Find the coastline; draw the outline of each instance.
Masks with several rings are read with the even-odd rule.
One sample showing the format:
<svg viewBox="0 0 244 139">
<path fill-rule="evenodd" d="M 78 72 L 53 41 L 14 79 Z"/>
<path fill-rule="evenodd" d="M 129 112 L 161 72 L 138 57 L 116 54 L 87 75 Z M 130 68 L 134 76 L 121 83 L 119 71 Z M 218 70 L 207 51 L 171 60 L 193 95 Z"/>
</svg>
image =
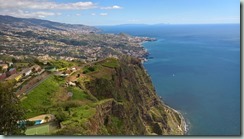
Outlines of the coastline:
<svg viewBox="0 0 244 139">
<path fill-rule="evenodd" d="M 181 124 L 179 126 L 182 131 L 183 129 L 184 134 L 182 135 L 186 135 L 188 131 L 187 126 L 188 126 L 185 119 L 182 114 L 178 111 L 167 105 L 163 103 L 164 106 L 178 114 L 181 120 Z"/>
<path fill-rule="evenodd" d="M 188 127 L 187 123 L 185 119 L 181 113 L 181 112 L 178 111 L 171 107 L 167 105 L 161 100 L 161 101 L 164 106 L 178 114 L 181 120 L 181 124 L 179 126 L 180 130 L 184 131 L 183 132 L 183 135 L 186 135 L 188 131 L 188 130 L 187 126 Z M 149 52 L 148 51 L 144 46 L 145 43 L 150 42 L 152 41 L 150 41 L 144 41 L 140 43 L 140 46 L 144 48 L 144 49 L 147 53 L 147 55 L 143 57 L 142 61 L 142 65 L 143 63 L 148 61 Z M 154 39 L 153 41 L 157 41 L 157 39 Z M 158 97 L 158 94 L 157 95 Z"/>
</svg>

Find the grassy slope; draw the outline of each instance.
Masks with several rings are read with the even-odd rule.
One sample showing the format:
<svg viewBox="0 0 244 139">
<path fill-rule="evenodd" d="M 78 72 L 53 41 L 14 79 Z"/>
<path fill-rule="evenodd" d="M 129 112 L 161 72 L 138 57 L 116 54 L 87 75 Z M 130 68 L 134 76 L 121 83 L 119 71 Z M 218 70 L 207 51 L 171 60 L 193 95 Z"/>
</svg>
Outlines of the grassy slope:
<svg viewBox="0 0 244 139">
<path fill-rule="evenodd" d="M 40 85 L 33 89 L 21 103 L 22 105 L 27 111 L 26 117 L 29 118 L 35 116 L 46 113 L 44 111 L 44 107 L 50 107 L 52 104 L 52 98 L 57 90 L 59 89 L 59 87 L 63 82 L 62 80 L 58 80 L 56 77 L 52 76 L 50 76 L 50 77 L 41 83 Z"/>
</svg>

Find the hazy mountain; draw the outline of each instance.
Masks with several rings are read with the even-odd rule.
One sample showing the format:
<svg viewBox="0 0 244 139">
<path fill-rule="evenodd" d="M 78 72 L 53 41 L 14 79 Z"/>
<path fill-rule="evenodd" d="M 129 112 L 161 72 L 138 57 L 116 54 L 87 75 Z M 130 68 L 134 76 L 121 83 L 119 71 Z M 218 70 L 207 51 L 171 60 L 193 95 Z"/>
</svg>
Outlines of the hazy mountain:
<svg viewBox="0 0 244 139">
<path fill-rule="evenodd" d="M 37 28 L 48 29 L 60 31 L 73 31 L 79 33 L 84 33 L 95 32 L 99 30 L 94 27 L 84 25 L 68 24 L 55 22 L 46 20 L 30 18 L 19 18 L 8 16 L 6 16 L 0 15 L 0 25 L 1 29 L 6 28 L 34 28 L 32 29 Z"/>
</svg>

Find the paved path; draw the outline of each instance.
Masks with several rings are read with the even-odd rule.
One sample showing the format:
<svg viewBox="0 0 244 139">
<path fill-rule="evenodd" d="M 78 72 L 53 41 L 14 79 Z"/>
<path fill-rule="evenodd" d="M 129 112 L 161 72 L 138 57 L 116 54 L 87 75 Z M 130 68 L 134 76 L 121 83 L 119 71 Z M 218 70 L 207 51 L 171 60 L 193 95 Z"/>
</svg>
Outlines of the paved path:
<svg viewBox="0 0 244 139">
<path fill-rule="evenodd" d="M 27 119 L 28 120 L 30 121 L 43 120 L 45 121 L 45 117 L 49 117 L 49 120 L 47 121 L 53 121 L 55 118 L 55 116 L 51 114 L 44 114 L 42 115 L 41 115 Z"/>
</svg>

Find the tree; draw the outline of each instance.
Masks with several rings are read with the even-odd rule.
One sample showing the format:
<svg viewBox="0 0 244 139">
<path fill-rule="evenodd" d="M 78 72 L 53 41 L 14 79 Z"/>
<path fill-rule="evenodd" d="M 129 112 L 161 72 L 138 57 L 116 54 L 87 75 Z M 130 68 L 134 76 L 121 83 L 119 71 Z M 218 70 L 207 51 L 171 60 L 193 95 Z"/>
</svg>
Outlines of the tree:
<svg viewBox="0 0 244 139">
<path fill-rule="evenodd" d="M 12 58 L 12 62 L 15 63 L 18 61 L 14 58 Z"/>
<path fill-rule="evenodd" d="M 44 118 L 47 123 L 49 121 L 49 117 L 48 116 L 44 116 L 46 117 Z"/>
<path fill-rule="evenodd" d="M 3 70 L 3 69 L 0 65 L 0 72 L 4 71 Z"/>
<path fill-rule="evenodd" d="M 0 82 L 0 134 L 3 135 L 23 135 L 25 131 L 25 125 L 23 124 L 24 116 L 24 109 L 19 105 L 20 101 L 19 100 L 13 92 L 13 85 L 14 85 L 13 81 L 9 81 L 7 82 Z"/>
</svg>

